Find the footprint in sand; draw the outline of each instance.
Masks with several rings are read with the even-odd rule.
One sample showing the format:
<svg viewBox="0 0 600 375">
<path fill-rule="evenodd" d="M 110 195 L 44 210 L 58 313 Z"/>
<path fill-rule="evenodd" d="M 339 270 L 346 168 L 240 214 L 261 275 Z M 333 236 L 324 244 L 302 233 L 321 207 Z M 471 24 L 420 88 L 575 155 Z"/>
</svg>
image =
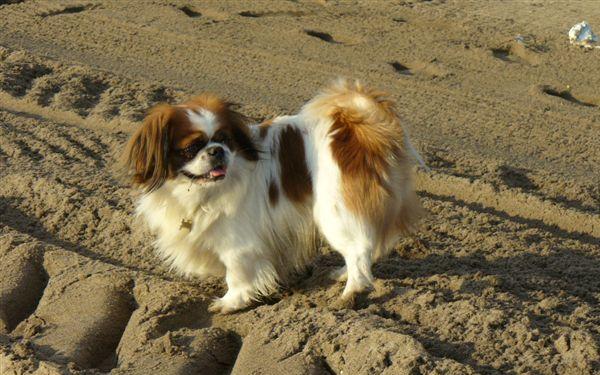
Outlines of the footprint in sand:
<svg viewBox="0 0 600 375">
<path fill-rule="evenodd" d="M 430 62 L 419 61 L 412 63 L 401 63 L 397 61 L 387 62 L 393 68 L 395 72 L 401 75 L 406 76 L 420 75 L 432 79 L 443 78 L 451 74 L 444 66 L 439 63 L 435 59 Z"/>
<path fill-rule="evenodd" d="M 13 96 L 18 97 L 24 96 L 31 88 L 35 80 L 46 75 L 51 74 L 53 70 L 51 66 L 31 60 L 27 54 L 19 51 L 8 55 L 6 59 L 0 63 L 0 91 L 5 91 Z"/>
<path fill-rule="evenodd" d="M 308 35 L 315 38 L 319 39 L 328 43 L 337 44 L 343 44 L 340 42 L 335 40 L 332 35 L 328 33 L 315 30 L 305 29 L 304 32 Z"/>
<path fill-rule="evenodd" d="M 203 16 L 202 15 L 202 13 L 188 6 L 183 6 L 178 8 L 181 11 L 186 15 L 191 18 L 195 18 Z"/>
<path fill-rule="evenodd" d="M 40 11 L 39 16 L 43 17 L 43 18 L 47 17 L 63 15 L 80 13 L 84 11 L 93 9 L 97 7 L 97 5 L 84 3 L 80 4 L 62 5 L 55 6 L 49 2 L 48 7 Z"/>
<path fill-rule="evenodd" d="M 552 86 L 548 85 L 539 85 L 532 87 L 531 91 L 535 95 L 543 98 L 550 99 L 558 98 L 565 102 L 585 107 L 598 107 L 600 104 L 600 98 L 590 98 L 578 97 L 574 96 L 569 88 L 562 90 Z"/>
<path fill-rule="evenodd" d="M 536 66 L 540 64 L 542 60 L 540 53 L 546 51 L 546 47 L 540 44 L 536 44 L 535 39 L 527 38 L 524 42 L 512 41 L 507 44 L 495 48 L 491 48 L 489 51 L 493 57 L 506 63 L 518 63 L 526 65 Z"/>
<path fill-rule="evenodd" d="M 303 11 L 243 11 L 238 13 L 239 16 L 250 18 L 272 17 L 281 16 L 289 16 L 298 17 L 308 14 Z"/>
<path fill-rule="evenodd" d="M 410 69 L 410 68 L 405 65 L 404 65 L 399 62 L 395 61 L 387 63 L 399 74 L 408 76 L 413 75 L 413 74 Z"/>
</svg>

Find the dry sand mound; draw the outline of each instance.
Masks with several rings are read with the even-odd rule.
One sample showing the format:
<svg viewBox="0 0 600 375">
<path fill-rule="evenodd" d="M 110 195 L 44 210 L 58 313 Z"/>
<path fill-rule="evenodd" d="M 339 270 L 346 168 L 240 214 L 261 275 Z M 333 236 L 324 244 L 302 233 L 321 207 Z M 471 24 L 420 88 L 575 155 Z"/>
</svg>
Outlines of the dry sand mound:
<svg viewBox="0 0 600 375">
<path fill-rule="evenodd" d="M 568 27 L 584 18 L 600 28 L 600 8 L 591 2 L 521 2 L 439 1 L 363 2 L 305 1 L 284 2 L 194 1 L 0 1 L 0 336 L 0 374 L 83 374 L 277 374 L 556 373 L 575 374 L 600 373 L 600 84 L 600 55 L 570 47 L 566 41 Z M 419 174 L 416 187 L 430 214 L 417 238 L 403 240 L 391 257 L 373 267 L 378 287 L 352 311 L 330 309 L 343 288 L 324 276 L 343 261 L 325 248 L 310 270 L 289 289 L 251 310 L 228 316 L 212 315 L 206 309 L 212 298 L 225 292 L 222 280 L 184 280 L 170 274 L 152 253 L 151 237 L 132 215 L 134 193 L 113 178 L 114 157 L 149 106 L 160 101 L 174 101 L 200 91 L 212 90 L 235 101 L 242 113 L 258 121 L 274 114 L 293 112 L 323 84 L 338 75 L 358 77 L 393 94 L 416 144 L 433 171 Z"/>
</svg>

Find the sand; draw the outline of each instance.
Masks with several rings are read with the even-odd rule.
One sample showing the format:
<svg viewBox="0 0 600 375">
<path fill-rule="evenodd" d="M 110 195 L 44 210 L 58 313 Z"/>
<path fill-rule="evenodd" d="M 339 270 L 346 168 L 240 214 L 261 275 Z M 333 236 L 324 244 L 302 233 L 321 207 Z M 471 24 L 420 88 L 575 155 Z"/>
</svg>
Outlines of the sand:
<svg viewBox="0 0 600 375">
<path fill-rule="evenodd" d="M 380 374 L 502 374 L 506 373 L 591 374 L 600 370 L 600 50 L 586 51 L 569 45 L 566 33 L 572 25 L 585 19 L 600 32 L 600 8 L 595 1 L 480 1 L 476 0 L 330 1 L 68 1 L 0 0 L 0 374 L 9 374 Z M 132 215 L 136 193 L 113 176 L 115 157 L 150 105 L 162 101 L 176 101 L 202 91 L 212 91 L 230 99 L 251 122 L 295 111 L 322 86 L 337 76 L 357 78 L 391 93 L 410 135 L 432 172 L 417 172 L 417 190 L 429 214 L 417 236 L 402 240 L 391 256 L 375 265 L 376 288 L 351 311 L 332 308 L 343 286 L 327 280 L 326 274 L 343 262 L 326 247 L 307 272 L 280 294 L 251 309 L 232 315 L 210 315 L 207 304 L 226 290 L 222 279 L 186 280 L 173 274 L 153 255 L 151 234 Z"/>
</svg>

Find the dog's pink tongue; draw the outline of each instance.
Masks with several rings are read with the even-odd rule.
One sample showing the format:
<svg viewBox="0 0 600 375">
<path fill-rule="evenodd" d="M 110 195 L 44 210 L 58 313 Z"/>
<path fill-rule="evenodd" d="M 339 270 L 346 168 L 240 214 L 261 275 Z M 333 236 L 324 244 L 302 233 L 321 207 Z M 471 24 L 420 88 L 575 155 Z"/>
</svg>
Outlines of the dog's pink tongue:
<svg viewBox="0 0 600 375">
<path fill-rule="evenodd" d="M 214 177 L 218 177 L 225 176 L 226 172 L 224 168 L 216 168 L 210 171 L 210 176 L 214 178 Z"/>
</svg>

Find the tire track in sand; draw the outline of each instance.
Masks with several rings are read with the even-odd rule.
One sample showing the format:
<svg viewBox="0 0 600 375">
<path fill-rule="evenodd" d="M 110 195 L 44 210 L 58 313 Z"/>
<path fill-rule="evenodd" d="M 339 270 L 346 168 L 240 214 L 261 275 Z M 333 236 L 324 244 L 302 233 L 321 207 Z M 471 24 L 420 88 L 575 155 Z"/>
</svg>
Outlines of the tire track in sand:
<svg viewBox="0 0 600 375">
<path fill-rule="evenodd" d="M 100 121 L 106 124 L 119 120 L 123 117 L 134 126 L 143 116 L 144 111 L 153 104 L 162 101 L 166 101 L 186 94 L 168 88 L 160 87 L 149 87 L 142 84 L 129 82 L 113 75 L 79 67 L 66 67 L 50 61 L 42 61 L 27 55 L 21 51 L 9 52 L 4 60 L 4 71 L 0 71 L 0 88 L 15 99 L 24 99 L 28 104 L 51 110 L 65 111 L 84 119 L 92 117 L 95 123 Z M 442 173 L 425 174 L 419 173 L 416 184 L 420 190 L 434 196 L 452 197 L 468 203 L 479 204 L 515 217 L 531 220 L 533 226 L 536 222 L 568 232 L 586 234 L 594 239 L 600 238 L 600 217 L 571 208 L 562 207 L 542 198 L 514 189 L 500 189 L 482 181 L 475 181 Z M 48 87 L 48 81 L 54 82 L 51 92 L 58 91 L 52 95 L 58 99 L 52 99 L 41 86 Z M 29 63 L 23 69 L 23 60 L 34 61 Z M 82 146 L 71 142 L 76 148 Z M 7 83 L 17 83 L 16 87 Z"/>
</svg>

